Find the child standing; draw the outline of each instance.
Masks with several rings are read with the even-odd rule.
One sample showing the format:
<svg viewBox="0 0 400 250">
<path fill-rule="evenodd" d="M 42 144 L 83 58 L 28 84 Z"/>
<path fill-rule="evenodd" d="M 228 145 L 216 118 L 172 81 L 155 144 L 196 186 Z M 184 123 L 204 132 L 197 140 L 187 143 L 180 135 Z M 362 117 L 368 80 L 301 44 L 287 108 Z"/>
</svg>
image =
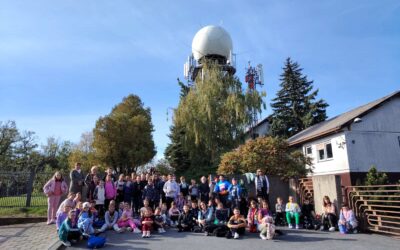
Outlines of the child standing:
<svg viewBox="0 0 400 250">
<path fill-rule="evenodd" d="M 52 179 L 50 180 L 44 185 L 43 190 L 46 195 L 48 198 L 48 203 L 47 222 L 48 226 L 50 224 L 56 223 L 55 222 L 57 211 L 61 196 L 67 192 L 68 190 L 68 186 L 64 180 L 60 172 L 58 170 L 54 175 Z"/>
<path fill-rule="evenodd" d="M 159 197 L 158 190 L 155 188 L 152 177 L 151 179 L 150 177 L 149 179 L 146 186 L 144 187 L 143 194 L 143 200 L 147 199 L 151 208 L 154 209 L 155 205 L 159 205 L 155 203 L 157 203 L 159 201 Z"/>
<path fill-rule="evenodd" d="M 288 202 L 286 205 L 285 212 L 286 210 L 286 217 L 288 225 L 289 228 L 293 228 L 292 221 L 294 218 L 295 222 L 295 228 L 298 229 L 299 229 L 300 214 L 301 211 L 299 205 L 293 201 L 293 197 L 289 195 Z"/>
<path fill-rule="evenodd" d="M 111 175 L 107 175 L 105 180 L 105 209 L 108 210 L 108 207 L 110 203 L 110 201 L 115 199 L 116 195 L 116 189 L 113 182 L 112 183 Z"/>
<path fill-rule="evenodd" d="M 180 192 L 179 196 L 177 197 L 175 201 L 176 205 L 180 212 L 181 211 L 182 213 L 183 209 L 183 206 L 187 204 L 186 198 L 183 193 L 184 192 Z"/>
<path fill-rule="evenodd" d="M 240 212 L 239 208 L 235 207 L 233 211 L 234 215 L 229 220 L 227 225 L 230 230 L 231 234 L 233 235 L 234 239 L 238 239 L 239 237 L 245 233 L 246 223 L 244 216 L 240 214 Z"/>
<path fill-rule="evenodd" d="M 76 211 L 72 210 L 70 211 L 69 211 L 67 219 L 64 220 L 59 229 L 58 234 L 59 238 L 64 246 L 69 247 L 71 246 L 71 242 L 76 243 L 80 238 L 80 232 L 77 226 L 76 219 Z"/>
<path fill-rule="evenodd" d="M 120 174 L 119 177 L 118 181 L 115 182 L 116 194 L 116 203 L 118 204 L 122 202 L 123 202 L 124 196 L 124 189 L 125 183 L 124 176 L 125 178 L 124 174 Z"/>
<path fill-rule="evenodd" d="M 189 190 L 191 201 L 196 201 L 198 199 L 199 193 L 199 188 L 197 184 L 196 185 L 196 180 L 194 179 L 191 180 L 191 185 L 189 186 Z"/>
<path fill-rule="evenodd" d="M 240 186 L 235 178 L 232 178 L 232 184 L 229 188 L 228 193 L 229 191 L 229 198 L 228 198 L 231 204 L 231 209 L 234 209 L 235 207 L 239 208 L 240 206 L 242 191 Z"/>
<path fill-rule="evenodd" d="M 104 181 L 100 179 L 99 183 L 94 190 L 93 199 L 94 197 L 95 203 L 95 207 L 98 212 L 100 217 L 102 217 L 104 216 L 104 212 L 105 194 Z"/>
<path fill-rule="evenodd" d="M 120 234 L 121 230 L 118 226 L 117 221 L 119 216 L 117 211 L 115 211 L 115 205 L 110 203 L 108 211 L 105 214 L 104 219 L 105 217 L 105 222 L 103 226 L 101 227 L 100 232 L 104 232 L 108 229 L 113 229 Z"/>
<path fill-rule="evenodd" d="M 95 233 L 95 231 L 93 227 L 93 216 L 90 211 L 90 203 L 86 202 L 84 203 L 83 204 L 83 209 L 80 214 L 79 216 L 78 223 L 78 228 L 82 230 L 83 231 L 82 235 L 87 237 L 90 235 Z"/>
</svg>

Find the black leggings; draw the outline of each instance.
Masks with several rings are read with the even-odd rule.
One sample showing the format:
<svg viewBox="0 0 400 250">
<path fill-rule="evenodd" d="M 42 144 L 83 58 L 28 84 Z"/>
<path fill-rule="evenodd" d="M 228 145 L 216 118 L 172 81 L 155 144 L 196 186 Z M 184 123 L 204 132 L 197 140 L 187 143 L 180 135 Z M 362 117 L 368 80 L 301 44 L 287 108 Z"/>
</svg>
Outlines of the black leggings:
<svg viewBox="0 0 400 250">
<path fill-rule="evenodd" d="M 322 226 L 323 227 L 325 228 L 326 224 L 327 225 L 330 227 L 336 227 L 337 223 L 337 218 L 335 214 L 330 213 L 326 215 L 323 215 L 322 218 L 322 222 L 321 220 Z"/>
<path fill-rule="evenodd" d="M 243 235 L 245 232 L 245 227 L 242 227 L 238 228 L 230 228 L 230 231 L 233 233 L 231 234 L 238 233 L 239 235 Z"/>
</svg>

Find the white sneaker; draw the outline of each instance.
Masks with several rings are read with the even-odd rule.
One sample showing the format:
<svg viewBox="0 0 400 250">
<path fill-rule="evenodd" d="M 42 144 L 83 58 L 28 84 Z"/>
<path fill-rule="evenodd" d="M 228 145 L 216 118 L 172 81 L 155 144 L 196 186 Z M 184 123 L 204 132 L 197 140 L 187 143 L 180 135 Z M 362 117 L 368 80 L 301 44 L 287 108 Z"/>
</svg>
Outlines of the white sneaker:
<svg viewBox="0 0 400 250">
<path fill-rule="evenodd" d="M 136 228 L 132 231 L 135 233 L 141 233 L 141 230 L 137 228 Z"/>
<path fill-rule="evenodd" d="M 158 228 L 158 233 L 162 233 L 162 228 Z"/>
<path fill-rule="evenodd" d="M 175 221 L 175 226 L 178 226 L 179 225 L 178 221 Z"/>
<path fill-rule="evenodd" d="M 298 229 L 299 229 L 299 225 L 297 223 L 295 228 Z"/>
<path fill-rule="evenodd" d="M 320 229 L 320 231 L 325 231 L 325 227 L 323 226 L 321 226 Z"/>
<path fill-rule="evenodd" d="M 151 234 L 150 236 L 150 231 L 147 231 L 147 233 L 146 237 L 149 238 L 150 238 Z"/>
<path fill-rule="evenodd" d="M 82 236 L 86 237 L 90 237 L 88 236 L 90 235 L 84 232 L 83 234 L 82 232 Z"/>
<path fill-rule="evenodd" d="M 238 239 L 239 238 L 239 234 L 237 233 L 234 234 L 234 239 Z"/>
<path fill-rule="evenodd" d="M 114 230 L 118 233 L 122 233 L 122 230 L 120 229 Z"/>
<path fill-rule="evenodd" d="M 336 230 L 335 227 L 330 227 L 329 230 L 330 232 L 334 232 Z"/>
<path fill-rule="evenodd" d="M 290 223 L 288 226 L 289 229 L 292 229 L 293 227 L 292 223 L 291 225 Z"/>
<path fill-rule="evenodd" d="M 262 234 L 259 235 L 262 240 L 266 240 L 267 238 Z"/>
<path fill-rule="evenodd" d="M 126 230 L 129 232 L 132 232 L 133 231 L 132 228 L 128 227 L 127 228 Z"/>
<path fill-rule="evenodd" d="M 68 241 L 62 241 L 62 244 L 67 247 L 71 247 L 71 243 Z"/>
<path fill-rule="evenodd" d="M 143 231 L 142 238 L 145 238 L 147 236 L 145 232 L 144 233 Z"/>
<path fill-rule="evenodd" d="M 162 231 L 163 229 L 163 233 L 166 233 L 166 231 L 163 227 Z"/>
</svg>

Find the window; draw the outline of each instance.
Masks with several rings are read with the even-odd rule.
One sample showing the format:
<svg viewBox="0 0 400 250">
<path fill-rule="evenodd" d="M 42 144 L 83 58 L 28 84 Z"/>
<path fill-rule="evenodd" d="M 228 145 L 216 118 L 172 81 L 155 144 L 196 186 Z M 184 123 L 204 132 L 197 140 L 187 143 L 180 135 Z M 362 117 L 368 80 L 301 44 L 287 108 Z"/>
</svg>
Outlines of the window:
<svg viewBox="0 0 400 250">
<path fill-rule="evenodd" d="M 321 161 L 333 158 L 332 144 L 329 142 L 325 143 L 322 143 L 317 145 L 318 157 L 319 160 Z"/>
<path fill-rule="evenodd" d="M 306 153 L 307 155 L 311 155 L 312 154 L 312 150 L 311 146 L 307 146 L 309 147 L 306 147 Z"/>
</svg>

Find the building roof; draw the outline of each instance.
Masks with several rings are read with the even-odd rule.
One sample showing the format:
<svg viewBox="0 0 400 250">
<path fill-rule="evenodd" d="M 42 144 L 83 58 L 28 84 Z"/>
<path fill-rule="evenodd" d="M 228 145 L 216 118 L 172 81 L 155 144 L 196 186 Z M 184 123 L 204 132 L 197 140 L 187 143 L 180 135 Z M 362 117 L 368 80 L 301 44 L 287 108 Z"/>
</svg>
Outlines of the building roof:
<svg viewBox="0 0 400 250">
<path fill-rule="evenodd" d="M 356 117 L 360 117 L 360 118 L 373 110 L 377 108 L 392 98 L 400 95 L 400 90 L 390 94 L 386 96 L 371 102 L 339 115 L 327 120 L 314 125 L 294 135 L 287 140 L 290 146 L 301 144 L 311 140 L 315 139 L 335 133 L 341 131 L 345 127 L 352 123 Z"/>
<path fill-rule="evenodd" d="M 259 127 L 263 124 L 267 122 L 267 123 L 269 122 L 268 117 L 269 119 L 268 115 L 267 117 L 263 119 L 254 126 L 254 129 Z M 245 133 L 245 134 L 249 134 L 251 132 L 251 128 L 249 128 Z"/>
</svg>

